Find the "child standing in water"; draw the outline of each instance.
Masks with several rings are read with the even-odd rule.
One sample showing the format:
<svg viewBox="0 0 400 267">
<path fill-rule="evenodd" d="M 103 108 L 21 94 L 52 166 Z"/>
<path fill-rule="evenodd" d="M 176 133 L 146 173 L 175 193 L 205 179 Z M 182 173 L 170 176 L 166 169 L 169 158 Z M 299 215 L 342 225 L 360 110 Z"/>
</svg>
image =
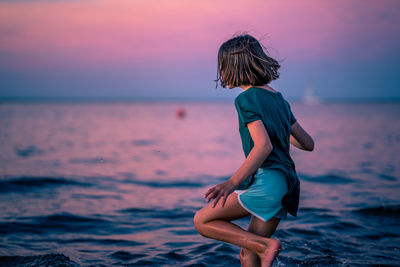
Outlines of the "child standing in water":
<svg viewBox="0 0 400 267">
<path fill-rule="evenodd" d="M 247 34 L 234 37 L 221 45 L 218 54 L 218 69 L 216 82 L 220 81 L 221 85 L 228 88 L 241 87 L 244 91 L 235 98 L 235 106 L 238 114 L 239 128 L 243 148 L 246 159 L 230 179 L 209 189 L 205 194 L 206 201 L 214 199 L 194 215 L 194 224 L 197 231 L 203 236 L 241 246 L 240 259 L 242 266 L 251 267 L 259 266 L 266 267 L 272 265 L 281 248 L 281 242 L 277 239 L 269 238 L 275 231 L 281 219 L 287 218 L 287 212 L 297 218 L 300 189 L 300 182 L 297 176 L 294 163 L 289 154 L 290 143 L 300 149 L 310 151 L 314 150 L 314 141 L 310 136 L 300 125 L 291 111 L 289 103 L 285 100 L 281 93 L 271 88 L 268 84 L 279 77 L 278 70 L 280 66 L 278 62 L 266 54 L 258 41 L 251 36 Z M 230 221 L 251 215 L 250 223 L 247 231 Z"/>
</svg>

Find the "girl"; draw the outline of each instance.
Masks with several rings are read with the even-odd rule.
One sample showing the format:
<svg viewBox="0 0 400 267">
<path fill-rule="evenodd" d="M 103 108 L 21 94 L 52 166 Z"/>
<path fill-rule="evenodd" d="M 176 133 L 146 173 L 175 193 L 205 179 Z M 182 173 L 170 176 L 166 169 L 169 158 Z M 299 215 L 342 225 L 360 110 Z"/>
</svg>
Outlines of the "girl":
<svg viewBox="0 0 400 267">
<path fill-rule="evenodd" d="M 244 152 L 246 159 L 230 179 L 209 189 L 205 194 L 206 201 L 216 199 L 194 214 L 194 223 L 196 230 L 203 236 L 230 243 L 242 247 L 240 254 L 241 265 L 250 267 L 259 266 L 271 266 L 281 248 L 281 242 L 277 239 L 269 238 L 275 231 L 281 219 L 286 217 L 288 212 L 296 218 L 299 203 L 300 183 L 295 170 L 295 165 L 289 154 L 290 143 L 300 149 L 310 151 L 314 150 L 314 141 L 310 136 L 300 125 L 291 111 L 289 103 L 284 99 L 281 93 L 271 88 L 268 84 L 279 77 L 278 70 L 280 66 L 278 62 L 266 54 L 258 41 L 252 36 L 247 34 L 236 36 L 222 44 L 218 53 L 218 69 L 216 82 L 220 81 L 222 87 L 234 88 L 239 87 L 245 90 L 235 98 L 235 105 L 238 115 L 240 135 Z M 249 226 L 247 231 L 230 221 L 244 217 L 252 214 Z"/>
</svg>

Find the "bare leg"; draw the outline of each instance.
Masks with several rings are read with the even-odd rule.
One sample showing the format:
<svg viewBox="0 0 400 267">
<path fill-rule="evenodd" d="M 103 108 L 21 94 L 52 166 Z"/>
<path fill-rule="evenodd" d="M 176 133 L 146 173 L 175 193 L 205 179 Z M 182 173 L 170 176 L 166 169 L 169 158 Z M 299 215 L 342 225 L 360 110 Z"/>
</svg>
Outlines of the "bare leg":
<svg viewBox="0 0 400 267">
<path fill-rule="evenodd" d="M 254 216 L 252 216 L 249 224 L 248 231 L 258 235 L 266 237 L 270 237 L 275 231 L 280 221 L 280 218 L 271 218 L 267 223 L 261 220 Z M 260 266 L 260 260 L 256 254 L 246 248 L 242 248 L 240 252 L 240 259 L 242 267 L 256 267 Z"/>
<path fill-rule="evenodd" d="M 224 207 L 222 207 L 222 201 L 221 199 L 213 209 L 213 202 L 208 203 L 207 205 L 196 213 L 194 217 L 194 224 L 198 232 L 203 236 L 230 243 L 247 249 L 256 254 L 260 258 L 262 267 L 270 267 L 278 254 L 281 247 L 281 242 L 277 239 L 273 239 L 260 236 L 245 230 L 230 221 L 250 215 L 250 213 L 243 208 L 238 201 L 238 197 L 236 193 L 231 193 L 227 199 Z"/>
</svg>

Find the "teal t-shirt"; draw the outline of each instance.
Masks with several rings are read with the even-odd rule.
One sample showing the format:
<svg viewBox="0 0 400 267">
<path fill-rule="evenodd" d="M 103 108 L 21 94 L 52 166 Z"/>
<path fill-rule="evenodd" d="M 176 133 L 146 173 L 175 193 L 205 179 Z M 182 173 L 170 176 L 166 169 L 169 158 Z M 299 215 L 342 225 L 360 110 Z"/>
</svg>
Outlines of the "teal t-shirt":
<svg viewBox="0 0 400 267">
<path fill-rule="evenodd" d="M 247 127 L 247 123 L 257 120 L 262 120 L 273 145 L 273 149 L 266 159 L 260 167 L 265 168 L 272 168 L 279 169 L 285 173 L 288 186 L 288 193 L 283 197 L 282 202 L 283 207 L 292 215 L 296 217 L 299 203 L 300 186 L 300 182 L 296 173 L 295 165 L 289 153 L 290 143 L 289 139 L 291 131 L 291 125 L 297 121 L 291 110 L 290 105 L 283 97 L 280 92 L 274 92 L 258 87 L 250 87 L 235 98 L 235 106 L 238 113 L 239 124 L 239 128 L 244 154 L 247 157 L 254 145 L 254 143 Z"/>
</svg>

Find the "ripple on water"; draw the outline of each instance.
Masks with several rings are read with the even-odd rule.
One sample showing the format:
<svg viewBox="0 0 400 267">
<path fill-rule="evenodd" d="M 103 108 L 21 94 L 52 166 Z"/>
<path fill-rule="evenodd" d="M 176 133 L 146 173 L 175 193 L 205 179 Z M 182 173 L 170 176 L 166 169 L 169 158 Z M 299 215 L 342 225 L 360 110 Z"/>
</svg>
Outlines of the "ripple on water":
<svg viewBox="0 0 400 267">
<path fill-rule="evenodd" d="M 333 174 L 330 174 L 318 176 L 309 176 L 302 174 L 303 175 L 299 175 L 302 180 L 305 180 L 310 182 L 328 184 L 342 184 L 353 183 L 357 181 L 353 178 L 349 178 Z"/>
<path fill-rule="evenodd" d="M 144 180 L 131 179 L 122 181 L 120 181 L 129 184 L 143 185 L 146 186 L 156 188 L 192 188 L 201 187 L 206 185 L 209 183 L 201 182 L 179 181 L 167 180 L 169 181 L 158 181 Z"/>
<path fill-rule="evenodd" d="M 136 217 L 146 217 L 150 218 L 169 219 L 173 219 L 180 220 L 183 218 L 192 218 L 197 210 L 193 208 L 165 209 L 155 208 L 147 208 L 149 209 L 143 208 L 133 207 L 126 209 L 120 210 L 117 212 L 124 213 L 128 213 L 133 215 Z"/>
<path fill-rule="evenodd" d="M 63 186 L 74 186 L 87 187 L 93 185 L 89 183 L 82 182 L 67 178 L 63 177 L 49 177 L 37 176 L 39 177 L 31 176 L 20 176 L 22 177 L 9 178 L 0 180 L 0 193 L 9 193 L 13 192 L 16 193 L 20 193 L 29 192 L 35 189 L 39 190 L 42 189 L 58 187 Z"/>
<path fill-rule="evenodd" d="M 173 250 L 166 253 L 163 253 L 157 254 L 158 256 L 163 257 L 169 259 L 180 260 L 184 260 L 188 259 L 188 255 L 187 257 L 184 253 L 179 253 L 180 250 Z"/>
<path fill-rule="evenodd" d="M 380 174 L 379 177 L 384 180 L 389 181 L 397 181 L 398 179 L 397 177 L 385 174 Z"/>
<path fill-rule="evenodd" d="M 382 205 L 380 206 L 376 206 L 363 208 L 355 210 L 354 213 L 366 216 L 381 217 L 393 217 L 397 218 L 400 217 L 400 205 Z"/>
<path fill-rule="evenodd" d="M 342 221 L 338 221 L 326 226 L 329 228 L 334 229 L 340 231 L 355 231 L 362 230 L 364 227 L 359 224 L 353 223 L 354 222 Z"/>
<path fill-rule="evenodd" d="M 124 246 L 131 247 L 145 245 L 145 243 L 131 240 L 113 239 L 106 239 L 86 238 L 78 238 L 74 239 L 69 239 L 60 240 L 58 239 L 53 241 L 55 241 L 61 244 L 78 243 L 89 243 L 102 245 L 109 246 Z"/>
<path fill-rule="evenodd" d="M 80 266 L 76 262 L 72 261 L 69 257 L 62 254 L 42 254 L 44 255 L 28 256 L 0 256 L 0 265 L 3 266 L 25 267 L 28 266 L 55 266 L 76 267 Z"/>
<path fill-rule="evenodd" d="M 26 147 L 22 147 L 18 145 L 14 145 L 14 150 L 15 152 L 19 157 L 26 158 L 37 155 L 42 155 L 45 153 L 44 150 L 40 149 L 36 146 L 34 145 L 30 145 Z"/>
<path fill-rule="evenodd" d="M 300 207 L 299 210 L 301 212 L 326 212 L 330 211 L 329 209 L 321 208 L 305 207 Z"/>
<path fill-rule="evenodd" d="M 322 236 L 322 233 L 318 231 L 306 229 L 300 228 L 296 228 L 295 227 L 285 230 L 289 232 L 292 234 L 296 235 L 300 235 L 304 237 L 305 238 L 312 236 L 314 237 L 318 237 Z"/>
<path fill-rule="evenodd" d="M 124 261 L 129 261 L 135 259 L 142 258 L 148 256 L 145 254 L 136 253 L 132 253 L 125 251 L 119 251 L 112 253 L 110 256 L 113 258 Z"/>
<path fill-rule="evenodd" d="M 102 232 L 106 229 L 110 230 L 113 226 L 113 222 L 104 219 L 88 217 L 89 216 L 82 216 L 66 213 L 56 214 L 46 216 L 40 216 L 24 217 L 18 218 L 13 221 L 5 222 L 0 223 L 0 233 L 6 234 L 13 233 L 22 233 L 45 234 L 49 234 L 49 232 L 58 233 L 78 232 L 93 233 L 97 233 Z M 115 231 L 117 229 L 111 229 Z"/>
</svg>

